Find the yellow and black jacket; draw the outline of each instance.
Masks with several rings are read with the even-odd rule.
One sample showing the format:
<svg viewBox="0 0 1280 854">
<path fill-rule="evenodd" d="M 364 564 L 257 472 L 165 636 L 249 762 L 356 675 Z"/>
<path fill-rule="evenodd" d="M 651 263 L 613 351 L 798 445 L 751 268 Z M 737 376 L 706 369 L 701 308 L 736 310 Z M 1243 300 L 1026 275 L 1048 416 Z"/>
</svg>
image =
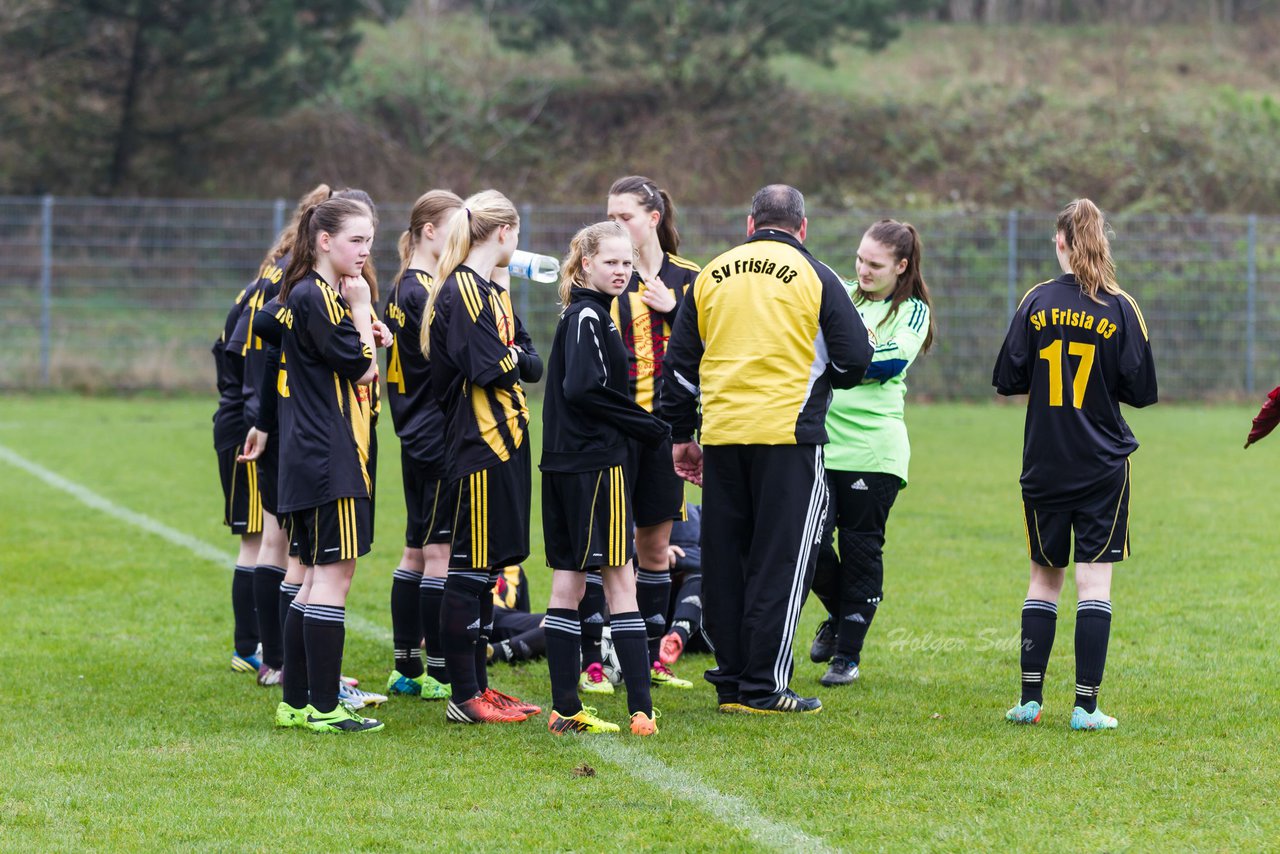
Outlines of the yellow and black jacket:
<svg viewBox="0 0 1280 854">
<path fill-rule="evenodd" d="M 214 450 L 220 452 L 239 446 L 246 433 L 243 392 L 243 357 L 227 345 L 246 307 L 249 289 L 244 289 L 236 298 L 224 321 L 224 329 L 212 347 L 219 400 L 213 419 Z"/>
<path fill-rule="evenodd" d="M 871 361 L 873 350 L 865 328 L 839 276 L 812 256 L 800 241 L 785 231 L 759 228 L 746 242 L 719 256 L 701 271 L 684 302 L 667 349 L 659 414 L 672 426 L 674 442 L 690 441 L 696 428 L 699 402 L 702 415 L 700 440 L 707 445 L 764 445 L 825 444 L 828 440 L 824 422 L 833 388 L 848 388 L 858 384 Z"/>
<path fill-rule="evenodd" d="M 528 440 L 528 410 L 521 380 L 536 382 L 542 377 L 542 363 L 512 306 L 506 290 L 488 281 L 466 266 L 460 266 L 441 283 L 429 324 L 431 376 L 435 394 L 445 412 L 447 425 L 446 453 L 451 481 L 508 461 Z M 511 347 L 520 348 L 514 356 Z"/>
<path fill-rule="evenodd" d="M 681 306 L 689 288 L 701 269 L 695 263 L 666 252 L 657 276 L 675 295 L 677 306 L 667 313 L 654 312 L 641 300 L 644 284 L 638 272 L 633 273 L 626 290 L 614 301 L 611 314 L 629 354 L 629 395 L 647 411 L 655 411 L 666 347 Z"/>
<path fill-rule="evenodd" d="M 350 307 L 335 289 L 313 271 L 293 286 L 283 308 L 283 362 L 287 367 L 288 394 L 280 399 L 280 486 L 278 510 L 282 513 L 319 506 L 344 497 L 371 498 L 372 487 L 368 463 L 371 439 L 373 396 L 370 386 L 356 384 L 373 361 L 373 354 L 361 339 L 353 322 Z"/>
<path fill-rule="evenodd" d="M 392 345 L 387 350 L 386 378 L 391 414 L 403 451 L 431 476 L 438 479 L 446 476 L 445 451 L 445 417 L 437 401 L 431 379 L 431 364 L 422 354 L 419 341 L 422 318 L 433 284 L 433 278 L 424 271 L 409 269 L 391 291 L 383 313 L 383 320 L 394 336 Z"/>
</svg>

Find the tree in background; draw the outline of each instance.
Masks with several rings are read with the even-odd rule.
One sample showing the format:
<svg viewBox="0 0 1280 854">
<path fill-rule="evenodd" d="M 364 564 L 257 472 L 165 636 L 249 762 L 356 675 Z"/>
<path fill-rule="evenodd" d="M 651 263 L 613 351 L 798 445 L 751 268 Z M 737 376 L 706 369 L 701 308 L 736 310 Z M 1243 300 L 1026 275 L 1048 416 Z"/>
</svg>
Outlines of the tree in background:
<svg viewBox="0 0 1280 854">
<path fill-rule="evenodd" d="M 199 174 L 198 164 L 184 162 L 192 144 L 242 118 L 269 114 L 315 96 L 341 77 L 359 40 L 354 25 L 376 8 L 385 18 L 400 13 L 406 0 L 387 0 L 380 6 L 359 0 L 19 0 L 0 24 L 1 132 L 11 148 L 22 148 L 24 168 L 8 182 L 35 184 L 21 189 L 111 194 L 146 187 L 148 172 Z"/>
<path fill-rule="evenodd" d="M 768 59 L 789 53 L 826 59 L 832 45 L 852 42 L 877 51 L 898 36 L 895 16 L 934 7 L 932 0 L 809 0 L 800 4 L 771 0 L 630 0 L 624 4 L 593 0 L 475 0 L 505 45 L 533 51 L 555 42 L 567 42 L 580 66 L 590 74 L 610 68 L 631 74 L 640 85 L 658 88 L 696 108 L 741 97 L 770 80 Z"/>
</svg>

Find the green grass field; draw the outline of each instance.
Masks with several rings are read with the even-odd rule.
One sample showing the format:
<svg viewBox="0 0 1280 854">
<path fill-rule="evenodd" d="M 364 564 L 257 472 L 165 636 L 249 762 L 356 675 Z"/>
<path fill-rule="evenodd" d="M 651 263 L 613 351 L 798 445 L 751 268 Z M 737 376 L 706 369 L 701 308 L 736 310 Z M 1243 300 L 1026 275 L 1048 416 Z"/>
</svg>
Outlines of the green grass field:
<svg viewBox="0 0 1280 854">
<path fill-rule="evenodd" d="M 798 719 L 719 716 L 709 686 L 654 695 L 663 715 L 659 737 L 552 738 L 541 719 L 504 728 L 445 725 L 442 705 L 398 698 L 382 708 L 385 732 L 363 737 L 320 737 L 270 726 L 277 695 L 228 670 L 232 539 L 222 530 L 207 399 L 0 398 L 0 663 L 7 718 L 0 730 L 0 850 L 29 850 L 675 850 L 843 849 L 1258 850 L 1280 838 L 1274 638 L 1280 635 L 1273 557 L 1280 438 L 1242 452 L 1251 408 L 1158 408 L 1129 415 L 1143 447 L 1134 458 L 1133 558 L 1116 573 L 1114 628 L 1101 706 L 1122 723 L 1115 733 L 1071 734 L 1073 607 L 1063 607 L 1041 727 L 1011 728 L 1002 713 L 1016 697 L 1018 616 L 1027 576 L 1017 485 L 1023 412 L 1017 406 L 939 405 L 910 407 L 915 479 L 894 508 L 886 556 L 887 596 L 864 655 L 862 680 L 846 690 L 820 689 L 805 652 L 820 615 L 811 601 L 800 629 L 795 687 L 824 697 L 824 714 Z M 384 420 L 376 547 L 356 572 L 344 670 L 376 688 L 391 666 L 388 599 L 403 526 L 395 437 Z M 6 451 L 228 555 L 213 560 L 88 505 L 6 459 Z M 550 697 L 545 663 L 494 671 L 494 684 L 545 704 Z M 536 609 L 545 604 L 549 581 L 537 547 L 528 565 Z M 625 720 L 624 695 L 598 703 L 604 717 Z M 676 672 L 696 678 L 709 659 L 683 659 Z"/>
</svg>

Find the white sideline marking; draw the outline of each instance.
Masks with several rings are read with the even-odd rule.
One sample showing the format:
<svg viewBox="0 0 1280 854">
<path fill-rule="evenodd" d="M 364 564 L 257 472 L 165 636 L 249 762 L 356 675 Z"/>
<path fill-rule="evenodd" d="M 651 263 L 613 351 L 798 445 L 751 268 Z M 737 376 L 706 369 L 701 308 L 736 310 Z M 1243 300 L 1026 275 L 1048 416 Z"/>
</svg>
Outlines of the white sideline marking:
<svg viewBox="0 0 1280 854">
<path fill-rule="evenodd" d="M 151 517 L 126 508 L 71 480 L 26 459 L 7 447 L 0 445 L 0 459 L 26 472 L 50 486 L 69 495 L 90 507 L 161 538 L 229 571 L 235 566 L 236 555 L 169 526 Z M 393 638 L 390 631 L 356 614 L 348 613 L 346 617 L 347 624 L 355 631 L 373 640 L 388 642 Z"/>
<path fill-rule="evenodd" d="M 658 790 L 675 796 L 713 815 L 728 825 L 745 829 L 754 844 L 767 849 L 798 851 L 836 851 L 825 840 L 808 834 L 788 824 L 763 817 L 745 799 L 723 793 L 701 782 L 695 776 L 669 766 L 637 749 L 607 738 L 591 738 L 587 743 L 603 758 Z"/>
<path fill-rule="evenodd" d="M 586 742 L 603 758 L 645 783 L 703 809 L 731 826 L 743 826 L 753 842 L 764 848 L 781 850 L 834 851 L 825 841 L 784 823 L 763 817 L 743 798 L 723 793 L 701 782 L 686 772 L 672 768 L 636 749 L 603 739 Z M 151 517 L 126 508 L 81 485 L 24 458 L 7 447 L 0 445 L 0 459 L 92 508 L 161 538 L 227 570 L 234 566 L 235 555 L 169 526 Z M 391 642 L 390 630 L 349 612 L 346 619 L 352 630 L 372 640 Z"/>
</svg>

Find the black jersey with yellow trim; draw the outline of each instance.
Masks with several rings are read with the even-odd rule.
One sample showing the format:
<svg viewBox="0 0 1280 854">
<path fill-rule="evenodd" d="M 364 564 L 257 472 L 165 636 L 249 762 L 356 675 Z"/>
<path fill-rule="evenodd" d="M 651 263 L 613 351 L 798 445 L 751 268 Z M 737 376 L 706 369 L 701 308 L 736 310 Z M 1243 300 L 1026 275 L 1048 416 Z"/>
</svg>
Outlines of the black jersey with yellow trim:
<svg viewBox="0 0 1280 854">
<path fill-rule="evenodd" d="M 1158 402 L 1157 382 L 1147 326 L 1136 301 L 1124 291 L 1114 294 L 1099 290 L 1096 301 L 1085 295 L 1075 277 L 1069 273 L 1033 287 L 1024 297 L 1013 318 L 993 371 L 993 384 L 1001 395 L 1028 394 L 1021 483 L 1027 506 L 1048 510 L 1072 509 L 1112 486 L 1138 443 L 1119 410 L 1122 402 L 1139 408 Z"/>
<path fill-rule="evenodd" d="M 370 446 L 372 393 L 369 386 L 357 384 L 375 357 L 359 336 L 349 306 L 340 294 L 313 271 L 293 285 L 280 316 L 285 329 L 282 352 L 287 371 L 288 394 L 280 399 L 280 481 L 278 510 L 282 513 L 318 506 L 345 497 L 369 498 L 372 492 L 368 464 Z"/>
<path fill-rule="evenodd" d="M 216 385 L 220 397 L 213 418 L 213 441 L 215 450 L 220 452 L 237 446 L 245 437 L 247 430 L 243 394 L 243 378 L 244 366 L 242 356 L 228 347 L 228 341 L 232 336 L 245 310 L 249 288 L 240 291 L 227 314 L 222 331 L 210 350 L 214 358 Z"/>
<path fill-rule="evenodd" d="M 573 287 L 569 304 L 557 327 L 549 361 L 543 408 L 543 443 L 540 469 L 547 472 L 576 473 L 597 471 L 626 462 L 629 438 L 655 447 L 671 435 L 667 425 L 628 396 L 627 351 L 609 312 L 613 297 L 590 289 Z"/>
<path fill-rule="evenodd" d="M 505 462 L 528 440 L 528 411 L 525 393 L 520 380 L 537 381 L 543 368 L 529 337 L 512 308 L 508 292 L 461 265 L 442 282 L 429 321 L 432 388 L 446 415 L 448 477 L 452 481 Z"/>
<path fill-rule="evenodd" d="M 654 312 L 641 299 L 645 285 L 639 273 L 634 271 L 626 289 L 614 302 L 611 314 L 629 354 L 629 393 L 634 400 L 651 413 L 655 410 L 666 347 L 680 307 L 690 286 L 702 269 L 696 264 L 667 251 L 658 272 L 658 278 L 675 293 L 676 305 L 669 313 Z"/>
<path fill-rule="evenodd" d="M 243 354 L 245 368 L 244 372 L 243 393 L 245 404 L 245 419 L 248 424 L 256 424 L 259 414 L 261 387 L 267 356 L 267 342 L 254 332 L 254 321 L 263 310 L 265 305 L 278 295 L 290 255 L 286 254 L 276 262 L 268 265 L 263 269 L 255 283 L 250 287 L 246 296 L 246 306 L 235 332 L 227 345 Z"/>
<path fill-rule="evenodd" d="M 424 271 L 409 268 L 391 290 L 383 310 L 383 321 L 392 332 L 393 341 L 387 351 L 385 376 L 391 417 L 405 453 L 420 465 L 429 476 L 438 479 L 446 475 L 444 446 L 446 431 L 445 416 L 437 400 L 431 379 L 431 364 L 422 354 L 420 340 L 422 319 L 433 284 L 433 277 Z"/>
<path fill-rule="evenodd" d="M 265 356 L 258 382 L 259 396 L 258 416 L 253 426 L 265 433 L 275 435 L 278 431 L 278 414 L 279 398 L 288 396 L 287 373 L 284 369 L 281 347 L 285 330 L 284 322 L 287 311 L 281 303 L 277 294 L 255 313 L 252 323 L 253 334 L 263 339 Z"/>
</svg>

